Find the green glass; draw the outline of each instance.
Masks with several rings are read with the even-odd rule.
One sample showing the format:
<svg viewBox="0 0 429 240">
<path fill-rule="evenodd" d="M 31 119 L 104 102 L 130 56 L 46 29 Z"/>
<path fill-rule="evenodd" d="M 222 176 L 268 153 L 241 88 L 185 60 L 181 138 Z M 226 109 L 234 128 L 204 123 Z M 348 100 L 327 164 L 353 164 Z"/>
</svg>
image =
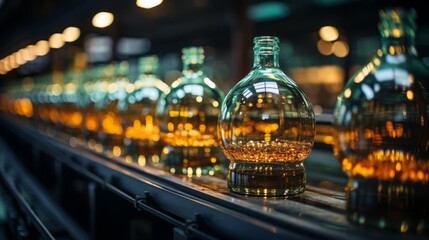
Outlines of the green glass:
<svg viewBox="0 0 429 240">
<path fill-rule="evenodd" d="M 128 109 L 123 115 L 123 123 L 125 134 L 125 138 L 124 143 L 125 147 L 125 151 L 124 155 L 129 156 L 135 159 L 157 158 L 161 154 L 162 146 L 160 138 L 159 122 L 156 113 L 156 107 L 160 97 L 163 93 L 168 94 L 170 90 L 169 86 L 159 79 L 158 74 L 159 61 L 157 56 L 147 56 L 139 59 L 138 66 L 139 75 L 132 86 L 133 90 L 127 97 Z M 139 165 L 143 165 L 142 160 Z"/>
<path fill-rule="evenodd" d="M 221 169 L 222 164 L 216 132 L 217 124 L 217 118 L 220 111 L 220 105 L 225 94 L 205 75 L 203 70 L 204 56 L 204 50 L 200 47 L 189 47 L 182 50 L 183 69 L 181 77 L 171 84 L 171 91 L 167 94 L 163 94 L 157 108 L 158 115 L 160 120 L 160 128 L 161 138 L 166 146 L 163 150 L 162 160 L 165 163 L 166 169 L 172 173 L 180 173 L 190 175 L 203 175 L 207 174 L 212 175 Z"/>
<path fill-rule="evenodd" d="M 311 151 L 315 135 L 315 118 L 312 105 L 303 90 L 290 78 L 283 73 L 279 66 L 279 41 L 277 37 L 268 36 L 254 37 L 254 65 L 250 72 L 230 90 L 223 102 L 219 118 L 218 133 L 221 148 L 226 156 L 230 161 L 228 172 L 228 190 L 235 192 L 245 194 L 263 196 L 288 196 L 299 195 L 305 191 L 306 177 L 303 162 Z"/>
<path fill-rule="evenodd" d="M 380 20 L 381 48 L 368 64 L 352 76 L 339 96 L 334 113 L 334 126 L 336 130 L 334 137 L 334 152 L 342 167 L 349 177 L 349 183 L 347 187 L 347 202 L 348 216 L 351 221 L 365 225 L 396 230 L 402 232 L 427 232 L 429 217 L 429 71 L 419 59 L 414 44 L 416 26 L 415 22 L 416 12 L 400 9 L 380 10 Z"/>
</svg>

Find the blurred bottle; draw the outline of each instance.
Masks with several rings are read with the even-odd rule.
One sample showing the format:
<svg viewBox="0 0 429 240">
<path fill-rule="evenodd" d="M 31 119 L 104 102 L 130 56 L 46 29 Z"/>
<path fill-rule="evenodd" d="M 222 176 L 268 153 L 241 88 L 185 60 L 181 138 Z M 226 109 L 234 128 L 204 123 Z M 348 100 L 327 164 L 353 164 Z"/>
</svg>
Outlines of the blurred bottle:
<svg viewBox="0 0 429 240">
<path fill-rule="evenodd" d="M 39 77 L 38 78 L 38 86 L 39 84 L 38 91 L 38 97 L 37 95 L 38 102 L 37 113 L 39 120 L 40 118 L 41 125 L 45 126 L 46 127 L 49 123 L 50 122 L 49 117 L 49 101 L 48 97 L 47 88 L 49 76 L 47 74 Z"/>
<path fill-rule="evenodd" d="M 200 47 L 189 47 L 182 50 L 183 69 L 181 77 L 171 84 L 171 92 L 162 95 L 157 110 L 160 121 L 160 126 L 161 138 L 166 146 L 163 150 L 163 161 L 167 170 L 173 173 L 178 173 L 185 174 L 190 176 L 194 175 L 198 176 L 208 174 L 212 175 L 222 167 L 221 154 L 218 148 L 218 142 L 216 133 L 217 125 L 217 118 L 220 111 L 220 104 L 223 100 L 224 94 L 204 73 L 203 69 L 204 57 L 204 50 Z"/>
<path fill-rule="evenodd" d="M 127 61 L 122 61 L 114 64 L 113 78 L 114 80 L 107 85 L 107 95 L 105 95 L 104 106 L 100 112 L 101 127 L 100 136 L 100 140 L 105 148 L 111 151 L 115 157 L 121 156 L 124 151 L 123 140 L 124 142 L 124 132 L 122 124 L 121 113 L 125 112 L 128 106 L 126 101 L 127 95 L 127 88 L 130 83 L 128 78 L 129 66 Z"/>
<path fill-rule="evenodd" d="M 95 66 L 89 70 L 88 75 L 89 81 L 86 81 L 84 86 L 87 98 L 89 98 L 86 109 L 84 115 L 84 129 L 86 141 L 87 141 L 90 148 L 94 148 L 97 147 L 96 151 L 102 151 L 103 148 L 100 142 L 101 122 L 101 113 L 102 109 L 106 106 L 106 100 L 108 92 L 108 85 L 112 82 L 113 74 L 113 64 L 109 64 L 105 65 Z"/>
<path fill-rule="evenodd" d="M 140 157 L 140 159 L 152 158 L 154 155 L 156 159 L 161 154 L 162 146 L 160 139 L 159 121 L 156 115 L 156 107 L 160 97 L 163 93 L 168 94 L 170 90 L 167 84 L 160 80 L 157 74 L 158 70 L 158 57 L 154 56 L 147 56 L 139 59 L 138 66 L 139 75 L 134 84 L 129 85 L 132 90 L 127 98 L 128 107 L 123 116 L 123 123 L 125 134 L 124 144 L 125 146 L 125 151 L 124 155 L 130 156 L 134 159 Z"/>
<path fill-rule="evenodd" d="M 64 128 L 66 134 L 70 137 L 81 137 L 81 131 L 83 120 L 81 109 L 79 107 L 79 100 L 78 89 L 81 83 L 81 77 L 80 72 L 74 71 L 69 71 L 65 73 L 62 95 L 61 93 L 61 107 L 57 110 L 59 110 L 60 121 Z"/>
<path fill-rule="evenodd" d="M 63 91 L 62 85 L 63 81 L 63 73 L 59 71 L 54 71 L 48 78 L 51 82 L 46 86 L 47 100 L 48 113 L 49 119 L 48 132 L 50 135 L 54 135 L 61 130 L 62 126 L 60 120 L 59 110 L 62 104 L 61 95 Z"/>
<path fill-rule="evenodd" d="M 360 224 L 392 229 L 402 232 L 427 232 L 429 220 L 429 71 L 418 58 L 414 43 L 416 26 L 415 22 L 416 12 L 401 9 L 380 10 L 380 21 L 381 47 L 372 61 L 351 77 L 339 97 L 334 113 L 334 125 L 336 129 L 334 151 L 343 169 L 350 177 L 347 189 L 347 205 L 349 220 Z"/>
<path fill-rule="evenodd" d="M 315 134 L 315 118 L 312 105 L 302 89 L 291 79 L 282 72 L 279 66 L 279 41 L 277 37 L 268 36 L 254 37 L 254 64 L 249 74 L 233 87 L 224 100 L 219 118 L 218 135 L 220 139 L 220 145 L 227 158 L 231 160 L 228 171 L 228 189 L 238 193 L 262 196 L 288 196 L 299 195 L 305 191 L 306 177 L 303 161 L 312 150 Z"/>
</svg>

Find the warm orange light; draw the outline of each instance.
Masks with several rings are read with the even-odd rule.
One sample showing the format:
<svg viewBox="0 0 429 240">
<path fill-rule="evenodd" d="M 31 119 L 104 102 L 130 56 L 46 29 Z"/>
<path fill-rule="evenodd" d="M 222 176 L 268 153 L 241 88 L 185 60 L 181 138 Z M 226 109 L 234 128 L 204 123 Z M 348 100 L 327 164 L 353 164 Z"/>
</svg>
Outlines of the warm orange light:
<svg viewBox="0 0 429 240">
<path fill-rule="evenodd" d="M 123 134 L 122 122 L 120 117 L 116 114 L 113 112 L 108 112 L 105 117 L 102 121 L 102 128 L 104 132 L 108 134 L 119 135 Z"/>
<path fill-rule="evenodd" d="M 28 54 L 28 58 L 27 60 L 29 61 L 33 61 L 36 57 L 35 53 L 36 47 L 35 45 L 28 45 L 25 49 L 27 50 Z"/>
<path fill-rule="evenodd" d="M 52 48 L 56 49 L 61 48 L 64 44 L 63 37 L 61 33 L 54 33 L 49 39 L 49 46 Z"/>
<path fill-rule="evenodd" d="M 325 26 L 321 28 L 320 27 L 319 34 L 320 38 L 326 41 L 333 41 L 337 40 L 339 36 L 339 32 L 335 27 L 331 26 Z"/>
<path fill-rule="evenodd" d="M 104 28 L 110 26 L 112 23 L 114 19 L 114 15 L 112 13 L 108 12 L 99 12 L 93 17 L 92 22 L 93 26 L 100 28 Z"/>
<path fill-rule="evenodd" d="M 347 88 L 344 92 L 344 96 L 345 98 L 349 98 L 351 96 L 352 92 L 350 88 Z"/>
<path fill-rule="evenodd" d="M 64 41 L 67 42 L 73 42 L 77 40 L 80 36 L 81 31 L 80 30 L 79 28 L 75 27 L 67 27 L 63 32 L 62 36 Z"/>
<path fill-rule="evenodd" d="M 45 40 L 41 40 L 37 42 L 35 46 L 36 46 L 35 51 L 35 55 L 39 56 L 43 56 L 47 54 L 48 54 L 49 50 L 49 42 Z"/>
<path fill-rule="evenodd" d="M 349 45 L 344 41 L 338 41 L 334 42 L 333 46 L 332 46 L 334 54 L 335 55 L 340 58 L 346 57 L 348 55 L 349 51 Z"/>
<path fill-rule="evenodd" d="M 333 50 L 332 43 L 321 39 L 317 42 L 317 48 L 320 53 L 327 56 L 332 54 L 333 52 Z"/>
<path fill-rule="evenodd" d="M 408 90 L 406 93 L 407 99 L 411 100 L 410 101 L 414 99 L 414 94 L 412 90 Z"/>
</svg>

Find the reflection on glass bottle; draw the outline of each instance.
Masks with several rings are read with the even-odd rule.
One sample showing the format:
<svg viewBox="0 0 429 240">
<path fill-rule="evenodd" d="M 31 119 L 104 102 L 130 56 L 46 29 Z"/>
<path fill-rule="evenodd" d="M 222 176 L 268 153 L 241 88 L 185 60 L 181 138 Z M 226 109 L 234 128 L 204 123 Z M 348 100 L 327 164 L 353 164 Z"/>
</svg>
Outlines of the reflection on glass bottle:
<svg viewBox="0 0 429 240">
<path fill-rule="evenodd" d="M 114 156 L 121 156 L 124 150 L 123 144 L 124 133 L 121 116 L 122 113 L 127 110 L 127 104 L 126 100 L 127 96 L 127 88 L 129 85 L 128 73 L 129 69 L 127 60 L 114 64 L 114 81 L 107 85 L 108 94 L 105 97 L 105 103 L 100 114 L 101 127 L 100 136 L 100 140 L 107 149 L 111 150 Z"/>
<path fill-rule="evenodd" d="M 220 111 L 220 105 L 224 96 L 223 92 L 203 73 L 204 51 L 202 47 L 191 47 L 183 49 L 183 66 L 182 77 L 172 83 L 170 93 L 162 95 L 157 110 L 160 120 L 160 124 L 161 138 L 167 147 L 163 148 L 163 159 L 168 170 L 173 173 L 180 173 L 198 176 L 208 174 L 212 175 L 221 168 L 221 156 L 218 147 L 218 142 L 216 134 L 217 122 L 217 118 Z"/>
<path fill-rule="evenodd" d="M 141 161 L 147 157 L 154 158 L 151 156 L 156 156 L 155 159 L 161 154 L 162 147 L 160 139 L 160 133 L 158 121 L 156 114 L 156 107 L 159 99 L 162 93 L 168 94 L 170 90 L 167 84 L 160 80 L 157 75 L 158 67 L 158 57 L 154 56 L 140 57 L 138 66 L 139 74 L 138 78 L 130 88 L 131 94 L 128 95 L 127 100 L 128 106 L 127 110 L 123 115 L 123 123 L 125 134 L 124 144 L 125 146 L 125 155 L 130 156 L 135 159 L 140 159 L 140 165 L 144 165 Z"/>
<path fill-rule="evenodd" d="M 248 75 L 233 87 L 224 100 L 219 118 L 218 133 L 221 148 L 230 161 L 228 176 L 228 189 L 234 192 L 262 196 L 287 196 L 300 194 L 304 192 L 306 183 L 306 177 L 303 162 L 310 152 L 312 148 L 315 135 L 315 118 L 311 103 L 301 88 L 280 70 L 278 61 L 279 41 L 277 37 L 264 36 L 254 38 L 254 66 Z"/>
<path fill-rule="evenodd" d="M 343 169 L 351 177 L 347 187 L 348 199 L 348 216 L 351 221 L 370 226 L 394 229 L 401 232 L 415 232 L 422 233 L 428 231 L 429 215 L 429 71 L 418 58 L 414 44 L 415 30 L 415 12 L 402 9 L 390 9 L 386 11 L 380 11 L 380 29 L 382 45 L 372 61 L 351 77 L 339 97 L 334 113 L 334 125 L 336 129 L 334 151 Z"/>
</svg>

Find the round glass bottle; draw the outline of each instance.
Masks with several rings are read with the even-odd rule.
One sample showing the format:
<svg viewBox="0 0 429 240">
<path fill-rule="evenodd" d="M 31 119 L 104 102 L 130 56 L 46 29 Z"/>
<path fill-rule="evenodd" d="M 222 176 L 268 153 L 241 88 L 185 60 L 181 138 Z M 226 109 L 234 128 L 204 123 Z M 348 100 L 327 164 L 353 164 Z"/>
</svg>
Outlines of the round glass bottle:
<svg viewBox="0 0 429 240">
<path fill-rule="evenodd" d="M 125 146 L 125 155 L 142 160 L 148 158 L 154 158 L 159 160 L 159 155 L 161 154 L 162 146 L 160 139 L 160 133 L 157 115 L 156 114 L 156 107 L 160 97 L 163 93 L 168 94 L 170 89 L 167 84 L 160 80 L 157 74 L 158 70 L 158 57 L 154 56 L 147 56 L 139 59 L 138 67 L 139 75 L 137 79 L 134 83 L 134 91 L 127 96 L 128 107 L 123 116 L 123 122 L 125 134 L 124 144 Z"/>
<path fill-rule="evenodd" d="M 163 150 L 162 156 L 166 169 L 172 173 L 180 173 L 190 175 L 213 175 L 216 171 L 220 170 L 222 165 L 216 132 L 218 115 L 220 111 L 220 105 L 224 96 L 223 92 L 205 75 L 203 70 L 204 56 L 204 50 L 200 47 L 189 47 L 182 50 L 183 69 L 181 77 L 171 84 L 171 91 L 167 94 L 163 94 L 157 108 L 158 115 L 160 120 L 160 126 L 161 138 L 166 146 Z"/>
<path fill-rule="evenodd" d="M 381 48 L 368 64 L 350 78 L 338 98 L 334 113 L 335 139 L 334 152 L 342 167 L 349 177 L 349 183 L 347 187 L 347 206 L 349 219 L 354 222 L 375 227 L 395 229 L 402 232 L 428 232 L 429 199 L 429 71 L 419 59 L 414 45 L 416 12 L 402 9 L 390 9 L 385 11 L 380 11 L 380 20 Z"/>
<path fill-rule="evenodd" d="M 311 151 L 315 135 L 315 119 L 312 105 L 302 89 L 291 79 L 283 73 L 279 67 L 278 55 L 279 51 L 279 41 L 277 37 L 268 36 L 254 37 L 254 64 L 249 74 L 236 84 L 227 95 L 222 105 L 218 126 L 218 134 L 221 148 L 226 156 L 230 161 L 228 172 L 228 189 L 234 192 L 245 194 L 263 196 L 288 196 L 301 194 L 305 191 L 306 177 L 303 162 Z"/>
</svg>

